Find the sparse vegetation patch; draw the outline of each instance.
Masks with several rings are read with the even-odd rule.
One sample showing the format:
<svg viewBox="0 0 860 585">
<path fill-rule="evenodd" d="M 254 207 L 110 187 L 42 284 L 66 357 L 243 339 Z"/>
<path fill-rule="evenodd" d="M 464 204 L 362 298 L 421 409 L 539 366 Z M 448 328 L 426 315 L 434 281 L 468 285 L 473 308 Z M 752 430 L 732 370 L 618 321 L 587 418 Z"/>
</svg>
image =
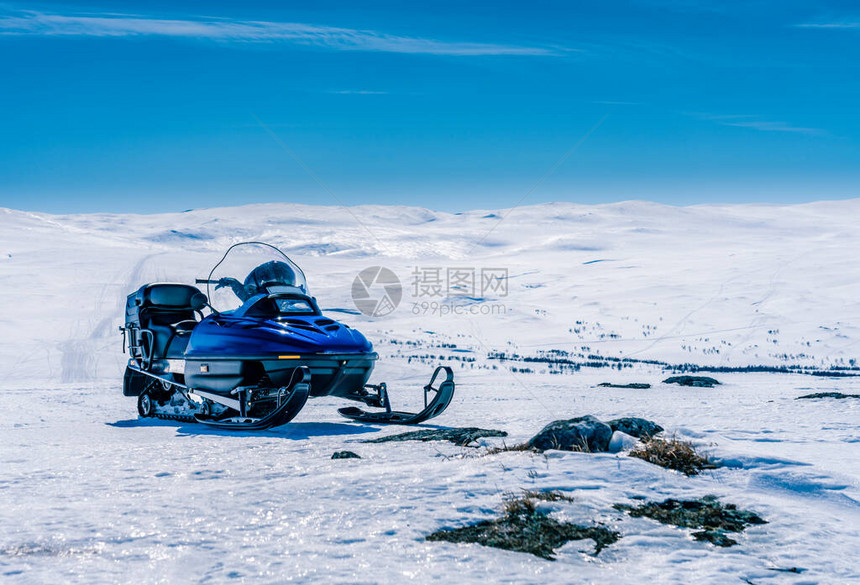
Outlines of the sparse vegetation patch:
<svg viewBox="0 0 860 585">
<path fill-rule="evenodd" d="M 663 383 L 672 384 L 677 384 L 682 386 L 697 387 L 712 387 L 716 385 L 720 385 L 721 383 L 712 377 L 700 376 L 681 375 L 679 376 L 672 376 L 663 381 Z"/>
<path fill-rule="evenodd" d="M 569 502 L 573 502 L 574 498 L 558 490 L 523 490 L 521 499 L 528 499 L 549 502 L 555 502 L 560 501 Z M 508 500 L 516 498 L 514 496 L 510 496 Z"/>
<path fill-rule="evenodd" d="M 508 432 L 489 429 L 483 429 L 472 427 L 466 428 L 436 429 L 429 429 L 409 432 L 363 441 L 366 443 L 377 443 L 407 441 L 439 441 L 443 440 L 448 441 L 460 446 L 468 446 L 479 438 L 488 437 L 506 437 Z"/>
<path fill-rule="evenodd" d="M 486 452 L 487 455 L 492 455 L 505 452 L 526 452 L 524 451 L 538 452 L 527 444 L 529 443 L 523 443 L 521 444 L 510 445 L 504 444 L 499 447 L 495 447 L 489 448 Z"/>
<path fill-rule="evenodd" d="M 617 384 L 606 382 L 598 384 L 598 387 L 620 388 L 623 389 L 647 389 L 651 388 L 651 384 L 645 383 L 639 383 Z"/>
<path fill-rule="evenodd" d="M 526 492 L 524 496 L 508 498 L 505 503 L 503 516 L 494 520 L 483 521 L 473 525 L 454 529 L 436 531 L 425 538 L 429 541 L 444 541 L 458 543 L 474 543 L 507 550 L 529 553 L 548 560 L 555 560 L 553 554 L 555 549 L 572 540 L 592 539 L 595 544 L 594 555 L 598 554 L 605 547 L 615 542 L 620 538 L 620 534 L 599 525 L 585 526 L 559 521 L 549 516 L 547 512 L 537 508 L 536 500 L 549 501 L 569 501 L 570 497 L 558 492 Z"/>
<path fill-rule="evenodd" d="M 710 542 L 724 548 L 738 543 L 725 533 L 740 533 L 748 526 L 768 523 L 755 513 L 739 509 L 733 504 L 721 504 L 715 496 L 705 496 L 696 500 L 682 500 L 668 499 L 662 502 L 651 502 L 636 506 L 616 503 L 615 508 L 626 512 L 634 517 L 647 517 L 662 523 L 685 528 L 702 529 L 693 533 L 693 537 L 697 540 Z"/>
<path fill-rule="evenodd" d="M 838 392 L 818 392 L 820 393 L 815 393 L 801 396 L 795 399 L 808 399 L 831 398 L 837 399 L 860 398 L 860 394 L 846 394 Z"/>
<path fill-rule="evenodd" d="M 674 438 L 668 439 L 652 438 L 630 452 L 629 455 L 668 469 L 679 471 L 689 476 L 697 475 L 701 471 L 707 469 L 714 469 L 719 466 L 705 455 L 699 454 L 690 442 L 682 441 Z"/>
</svg>

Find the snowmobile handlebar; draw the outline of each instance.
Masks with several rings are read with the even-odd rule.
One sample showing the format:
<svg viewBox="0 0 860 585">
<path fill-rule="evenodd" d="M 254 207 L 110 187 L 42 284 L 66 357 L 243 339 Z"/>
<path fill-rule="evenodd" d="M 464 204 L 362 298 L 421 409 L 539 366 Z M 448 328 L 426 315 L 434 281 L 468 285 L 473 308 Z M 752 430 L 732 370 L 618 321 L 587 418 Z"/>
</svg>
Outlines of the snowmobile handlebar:
<svg viewBox="0 0 860 585">
<path fill-rule="evenodd" d="M 231 286 L 235 283 L 239 286 L 244 286 L 237 279 L 229 277 L 225 277 L 218 279 L 195 279 L 195 284 L 214 284 L 219 287 Z"/>
</svg>

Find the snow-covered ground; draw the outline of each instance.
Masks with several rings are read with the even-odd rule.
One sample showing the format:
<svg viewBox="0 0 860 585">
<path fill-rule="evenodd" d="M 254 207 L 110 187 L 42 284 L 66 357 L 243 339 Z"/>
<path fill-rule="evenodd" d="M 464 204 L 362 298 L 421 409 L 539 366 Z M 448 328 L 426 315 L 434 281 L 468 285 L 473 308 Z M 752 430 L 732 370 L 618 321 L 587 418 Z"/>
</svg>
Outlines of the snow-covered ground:
<svg viewBox="0 0 860 585">
<path fill-rule="evenodd" d="M 0 209 L 0 574 L 4 583 L 281 583 L 286 581 L 353 583 L 448 582 L 572 583 L 851 583 L 860 580 L 854 557 L 860 544 L 860 400 L 793 400 L 818 390 L 860 394 L 860 380 L 796 374 L 715 372 L 724 385 L 709 389 L 663 385 L 664 367 L 615 358 L 729 367 L 786 366 L 854 373 L 860 353 L 860 273 L 855 260 L 860 244 L 860 200 L 790 206 L 701 206 L 680 208 L 640 202 L 595 206 L 559 204 L 453 214 L 408 207 L 259 205 L 156 215 L 49 215 Z M 589 414 L 604 418 L 644 415 L 722 460 L 727 466 L 691 479 L 622 455 L 549 452 L 546 456 L 515 452 L 488 456 L 445 443 L 359 443 L 400 429 L 350 423 L 336 415 L 336 400 L 313 399 L 292 424 L 266 433 L 222 434 L 188 424 L 136 420 L 134 400 L 120 395 L 124 359 L 117 327 L 122 323 L 125 295 L 147 281 L 189 281 L 204 276 L 231 242 L 260 239 L 278 245 L 304 268 L 315 296 L 331 316 L 363 330 L 383 357 L 373 378 L 388 381 L 398 405 L 414 406 L 432 365 L 442 359 L 457 369 L 458 393 L 449 411 L 429 425 L 490 427 L 510 432 L 509 444 L 526 439 L 551 420 Z M 424 542 L 427 533 L 496 516 L 503 493 L 546 488 L 564 489 L 576 498 L 572 505 L 557 505 L 557 515 L 580 523 L 603 522 L 621 532 L 622 539 L 593 558 L 590 541 L 574 541 L 559 550 L 557 562 L 471 545 Z M 623 515 L 611 507 L 634 496 L 684 498 L 712 494 L 761 514 L 770 523 L 746 530 L 736 547 L 723 550 L 691 539 L 690 532 Z M 393 314 L 377 320 L 357 314 L 349 294 L 355 274 L 369 266 L 386 266 L 399 275 L 404 287 L 402 303 Z M 413 291 L 438 269 L 444 279 L 449 271 L 507 270 L 507 288 L 442 299 Z M 560 358 L 610 367 L 571 369 L 521 358 Z M 597 388 L 602 381 L 653 383 L 650 390 Z M 362 460 L 330 460 L 340 448 L 357 451 Z M 502 352 L 513 360 L 488 359 Z M 799 574 L 772 569 L 803 568 Z"/>
</svg>

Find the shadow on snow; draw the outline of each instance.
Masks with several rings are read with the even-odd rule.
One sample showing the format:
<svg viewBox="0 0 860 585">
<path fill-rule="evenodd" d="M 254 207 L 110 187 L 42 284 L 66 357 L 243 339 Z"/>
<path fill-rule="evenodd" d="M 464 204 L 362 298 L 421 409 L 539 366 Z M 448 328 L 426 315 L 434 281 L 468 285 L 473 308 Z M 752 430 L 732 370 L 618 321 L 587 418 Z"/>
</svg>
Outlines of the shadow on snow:
<svg viewBox="0 0 860 585">
<path fill-rule="evenodd" d="M 155 419 L 146 419 L 136 418 L 104 423 L 109 426 L 120 428 L 153 427 L 175 427 L 180 436 L 218 435 L 246 437 L 253 436 L 276 437 L 292 440 L 304 440 L 312 437 L 365 434 L 379 431 L 380 427 L 364 424 L 324 422 L 296 422 L 262 431 L 227 430 L 208 427 L 204 424 Z"/>
</svg>

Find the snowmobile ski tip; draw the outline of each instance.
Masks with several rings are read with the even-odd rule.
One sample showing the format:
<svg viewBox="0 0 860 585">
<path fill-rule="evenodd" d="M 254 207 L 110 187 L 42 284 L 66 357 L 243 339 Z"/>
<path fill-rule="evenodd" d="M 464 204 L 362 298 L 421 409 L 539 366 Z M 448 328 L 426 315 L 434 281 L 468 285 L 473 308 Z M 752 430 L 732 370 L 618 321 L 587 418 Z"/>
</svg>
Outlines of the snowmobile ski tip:
<svg viewBox="0 0 860 585">
<path fill-rule="evenodd" d="M 391 410 L 387 394 L 387 390 L 383 385 L 382 390 L 385 394 L 382 399 L 387 410 L 379 412 L 368 412 L 356 407 L 347 407 L 337 410 L 341 415 L 355 421 L 382 424 L 389 424 L 412 425 L 420 423 L 440 415 L 450 404 L 453 398 L 455 387 L 452 368 L 445 366 L 438 366 L 434 372 L 429 383 L 424 386 L 425 408 L 417 413 L 411 413 Z M 440 383 L 438 388 L 433 386 L 439 374 L 445 372 L 445 380 Z M 432 392 L 436 394 L 428 403 L 428 395 Z"/>
</svg>

